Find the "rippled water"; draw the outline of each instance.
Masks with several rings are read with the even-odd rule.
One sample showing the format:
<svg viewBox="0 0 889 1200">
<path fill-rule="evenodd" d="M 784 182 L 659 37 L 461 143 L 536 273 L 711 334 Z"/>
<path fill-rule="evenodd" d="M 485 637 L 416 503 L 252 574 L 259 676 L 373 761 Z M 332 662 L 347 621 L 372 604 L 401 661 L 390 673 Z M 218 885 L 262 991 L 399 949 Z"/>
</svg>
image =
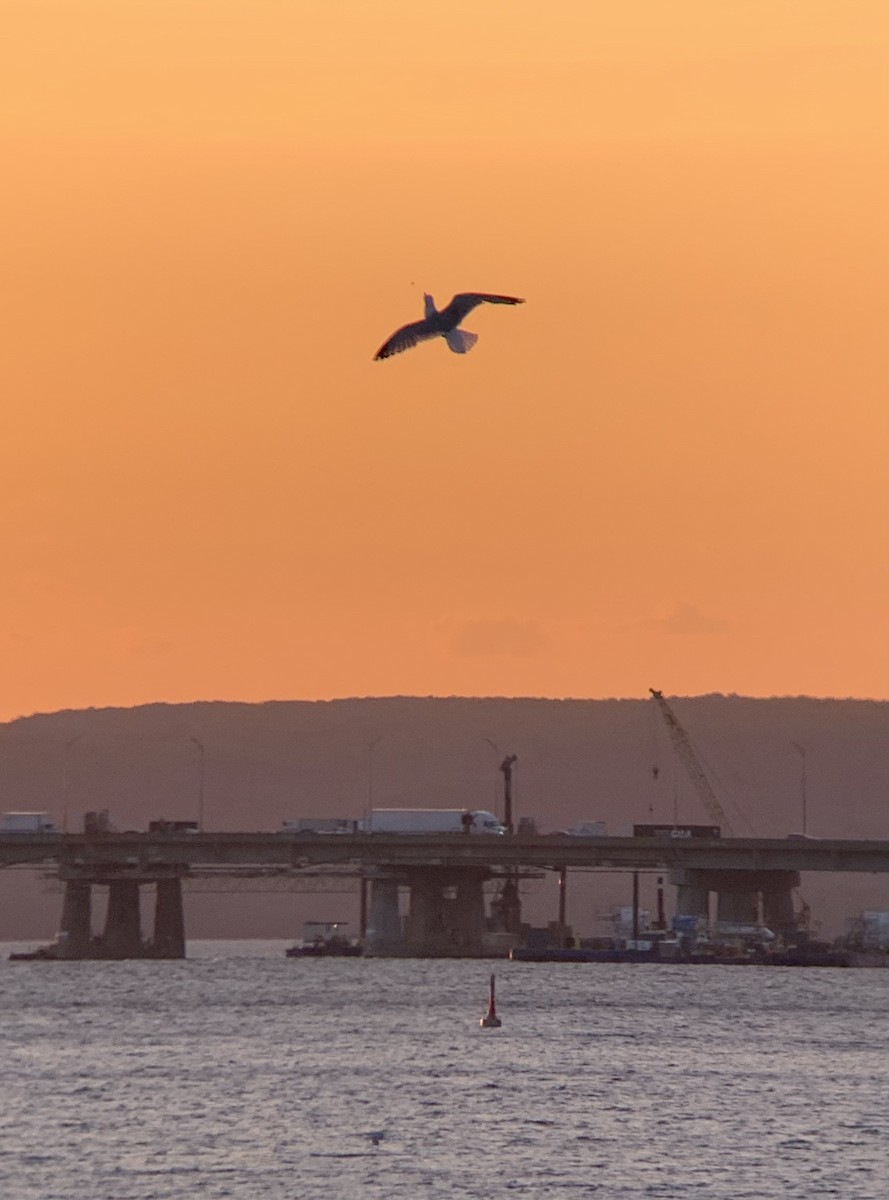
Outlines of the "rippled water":
<svg viewBox="0 0 889 1200">
<path fill-rule="evenodd" d="M 620 965 L 285 959 L 282 943 L 192 943 L 188 962 L 12 963 L 0 963 L 0 1083 L 0 1196 L 16 1200 L 151 1200 L 236 1197 L 240 1200 L 549 1196 L 760 1198 L 874 1200 L 887 1194 L 888 971 Z M 497 970 L 501 1030 L 481 1030 L 490 970 Z M 387 1135 L 377 1150 L 361 1135 L 374 1129 Z"/>
</svg>

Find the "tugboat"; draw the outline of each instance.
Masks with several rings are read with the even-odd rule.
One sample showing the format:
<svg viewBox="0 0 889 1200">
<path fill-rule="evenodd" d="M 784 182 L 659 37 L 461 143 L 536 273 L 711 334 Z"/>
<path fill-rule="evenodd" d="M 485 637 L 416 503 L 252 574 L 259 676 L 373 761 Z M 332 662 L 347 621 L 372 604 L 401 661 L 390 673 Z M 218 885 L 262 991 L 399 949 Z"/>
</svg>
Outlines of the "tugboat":
<svg viewBox="0 0 889 1200">
<path fill-rule="evenodd" d="M 308 957 L 360 957 L 363 953 L 363 948 L 359 942 L 351 940 L 343 932 L 348 922 L 317 922 L 311 921 L 304 923 L 302 940 L 286 950 L 286 956 L 291 958 Z"/>
</svg>

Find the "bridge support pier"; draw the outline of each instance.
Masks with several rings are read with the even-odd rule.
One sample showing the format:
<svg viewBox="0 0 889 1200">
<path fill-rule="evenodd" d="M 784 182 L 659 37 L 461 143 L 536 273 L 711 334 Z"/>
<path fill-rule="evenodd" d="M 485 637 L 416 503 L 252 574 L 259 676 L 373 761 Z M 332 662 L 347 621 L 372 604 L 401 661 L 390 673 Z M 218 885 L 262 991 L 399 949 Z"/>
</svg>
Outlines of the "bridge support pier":
<svg viewBox="0 0 889 1200">
<path fill-rule="evenodd" d="M 453 919 L 458 951 L 469 956 L 481 955 L 484 949 L 483 940 L 485 929 L 484 884 L 484 875 L 478 872 L 470 874 L 466 872 L 457 884 L 453 915 Z"/>
<path fill-rule="evenodd" d="M 370 899 L 365 949 L 368 956 L 387 956 L 399 954 L 403 949 L 401 922 L 399 910 L 399 883 L 397 878 L 385 877 L 371 877 L 369 881 Z"/>
<path fill-rule="evenodd" d="M 442 957 L 450 948 L 450 924 L 446 910 L 448 906 L 441 877 L 437 871 L 417 874 L 410 880 L 410 905 L 405 934 L 405 950 L 415 956 Z"/>
<path fill-rule="evenodd" d="M 91 883 L 81 880 L 69 879 L 66 883 L 60 928 L 61 936 L 58 943 L 58 957 L 68 959 L 81 959 L 89 956 L 92 941 L 91 918 Z"/>
<path fill-rule="evenodd" d="M 752 925 L 756 923 L 757 917 L 757 893 L 748 891 L 730 891 L 722 890 L 717 893 L 717 921 L 735 924 Z"/>
<path fill-rule="evenodd" d="M 491 903 L 490 926 L 493 931 L 499 934 L 509 934 L 518 939 L 521 932 L 522 917 L 518 875 L 509 871 L 503 878 L 499 894 Z"/>
<path fill-rule="evenodd" d="M 488 871 L 478 868 L 446 869 L 408 873 L 411 898 L 405 949 L 407 953 L 423 957 L 481 957 L 484 953 L 485 912 L 483 885 Z"/>
<path fill-rule="evenodd" d="M 769 890 L 763 889 L 763 917 L 765 925 L 774 932 L 786 938 L 797 933 L 797 925 L 791 890 L 795 883 L 786 887 Z M 789 875 L 795 875 L 798 884 L 799 878 L 797 873 L 791 872 L 785 872 Z"/>
<path fill-rule="evenodd" d="M 127 878 L 109 877 L 104 872 L 91 874 L 80 868 L 63 868 L 60 874 L 66 885 L 59 937 L 52 947 L 51 957 L 70 959 L 112 959 L 149 958 L 182 959 L 186 952 L 182 886 L 183 868 L 171 866 L 163 873 L 138 873 Z M 141 939 L 140 888 L 143 884 L 156 886 L 153 939 L 147 944 Z M 91 898 L 93 886 L 108 886 L 108 904 L 104 931 L 101 937 L 93 938 L 91 926 L 92 909 Z"/>
<path fill-rule="evenodd" d="M 670 882 L 677 887 L 677 915 L 696 917 L 706 922 L 709 918 L 709 888 L 698 877 L 701 873 L 697 871 L 681 869 L 675 869 L 670 874 Z"/>
<path fill-rule="evenodd" d="M 671 872 L 670 881 L 678 887 L 677 912 L 683 915 L 693 915 L 706 919 L 708 914 L 709 892 L 717 893 L 717 915 L 719 921 L 742 924 L 753 924 L 757 918 L 757 895 L 762 894 L 765 925 L 775 933 L 786 937 L 796 929 L 792 897 L 792 889 L 799 886 L 799 873 L 791 870 L 719 870 L 679 869 Z"/>
<path fill-rule="evenodd" d="M 396 876 L 371 878 L 369 916 L 365 948 L 368 956 L 385 957 L 482 957 L 485 953 L 485 909 L 483 884 L 488 875 L 487 868 L 399 869 Z M 410 888 L 410 905 L 403 932 L 398 905 L 399 884 Z"/>
<path fill-rule="evenodd" d="M 141 937 L 139 891 L 139 882 L 126 879 L 110 881 L 108 908 L 105 929 L 102 939 L 100 957 L 114 959 L 138 958 L 144 957 L 145 952 Z"/>
<path fill-rule="evenodd" d="M 176 878 L 158 880 L 155 911 L 154 935 L 151 949 L 152 957 L 170 959 L 181 959 L 185 957 L 185 938 L 181 880 Z"/>
</svg>

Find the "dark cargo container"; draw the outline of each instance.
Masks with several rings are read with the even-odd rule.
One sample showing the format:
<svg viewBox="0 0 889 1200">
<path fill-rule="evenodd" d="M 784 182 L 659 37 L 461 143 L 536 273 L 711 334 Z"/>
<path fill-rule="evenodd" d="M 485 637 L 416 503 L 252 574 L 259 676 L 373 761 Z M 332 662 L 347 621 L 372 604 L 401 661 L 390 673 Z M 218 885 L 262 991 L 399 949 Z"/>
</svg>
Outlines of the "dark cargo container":
<svg viewBox="0 0 889 1200">
<path fill-rule="evenodd" d="M 717 838 L 721 836 L 720 826 L 653 824 L 637 824 L 632 827 L 634 837 L 690 839 L 695 838 Z"/>
</svg>

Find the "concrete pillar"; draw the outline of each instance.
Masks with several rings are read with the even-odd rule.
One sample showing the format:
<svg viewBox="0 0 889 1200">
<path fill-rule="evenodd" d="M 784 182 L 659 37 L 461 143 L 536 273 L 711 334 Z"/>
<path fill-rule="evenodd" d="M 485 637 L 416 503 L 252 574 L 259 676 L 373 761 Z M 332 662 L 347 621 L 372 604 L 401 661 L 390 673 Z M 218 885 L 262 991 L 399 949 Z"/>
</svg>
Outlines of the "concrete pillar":
<svg viewBox="0 0 889 1200">
<path fill-rule="evenodd" d="M 670 874 L 670 882 L 677 887 L 677 915 L 698 917 L 706 922 L 709 918 L 709 887 L 707 881 L 701 878 L 702 872 L 691 869 L 675 869 Z"/>
<path fill-rule="evenodd" d="M 410 910 L 405 931 L 405 952 L 417 957 L 476 957 L 484 954 L 485 913 L 483 884 L 487 872 L 472 868 L 458 869 L 412 871 L 408 877 L 410 889 Z"/>
<path fill-rule="evenodd" d="M 471 957 L 482 955 L 484 947 L 483 938 L 485 927 L 485 917 L 483 880 L 481 876 L 467 874 L 458 882 L 453 910 L 453 917 L 457 946 L 461 953 Z"/>
<path fill-rule="evenodd" d="M 92 943 L 91 920 L 91 886 L 88 881 L 69 879 L 65 885 L 65 892 L 60 930 L 58 957 L 69 959 L 82 959 L 89 956 Z"/>
<path fill-rule="evenodd" d="M 423 872 L 410 880 L 410 905 L 405 937 L 406 948 L 416 955 L 434 957 L 447 956 L 455 951 L 452 921 L 447 920 L 446 909 L 451 904 L 445 901 L 443 883 L 437 873 Z"/>
<path fill-rule="evenodd" d="M 792 940 L 798 932 L 797 928 L 791 888 L 787 887 L 782 889 L 776 889 L 763 892 L 763 914 L 766 927 L 786 940 Z"/>
<path fill-rule="evenodd" d="M 752 924 L 756 920 L 757 892 L 762 894 L 767 927 L 780 934 L 793 927 L 791 889 L 800 885 L 798 872 L 786 870 L 733 870 L 729 869 L 709 870 L 686 869 L 671 872 L 671 881 L 679 887 L 678 913 L 706 916 L 706 895 L 710 890 L 718 894 L 718 920 Z"/>
<path fill-rule="evenodd" d="M 397 953 L 403 950 L 401 922 L 399 911 L 398 880 L 383 878 L 370 878 L 370 899 L 368 925 L 366 935 L 366 953 L 370 956 Z"/>
<path fill-rule="evenodd" d="M 152 953 L 154 957 L 170 959 L 181 959 L 185 957 L 185 938 L 181 880 L 177 878 L 157 880 L 154 934 L 152 945 Z"/>
<path fill-rule="evenodd" d="M 368 880 L 366 876 L 362 875 L 360 882 L 360 900 L 359 923 L 359 937 L 362 943 L 365 941 L 368 927 Z"/>
<path fill-rule="evenodd" d="M 521 903 L 517 875 L 509 872 L 503 879 L 499 894 L 491 903 L 491 912 L 490 927 L 493 932 L 504 933 L 519 935 L 521 930 Z"/>
<path fill-rule="evenodd" d="M 109 897 L 106 923 L 101 948 L 101 957 L 114 959 L 137 958 L 144 956 L 140 925 L 139 884 L 135 880 L 118 880 L 109 882 Z"/>
<path fill-rule="evenodd" d="M 757 893 L 748 891 L 730 891 L 720 890 L 718 894 L 717 921 L 735 924 L 751 925 L 755 924 L 757 913 Z"/>
</svg>

